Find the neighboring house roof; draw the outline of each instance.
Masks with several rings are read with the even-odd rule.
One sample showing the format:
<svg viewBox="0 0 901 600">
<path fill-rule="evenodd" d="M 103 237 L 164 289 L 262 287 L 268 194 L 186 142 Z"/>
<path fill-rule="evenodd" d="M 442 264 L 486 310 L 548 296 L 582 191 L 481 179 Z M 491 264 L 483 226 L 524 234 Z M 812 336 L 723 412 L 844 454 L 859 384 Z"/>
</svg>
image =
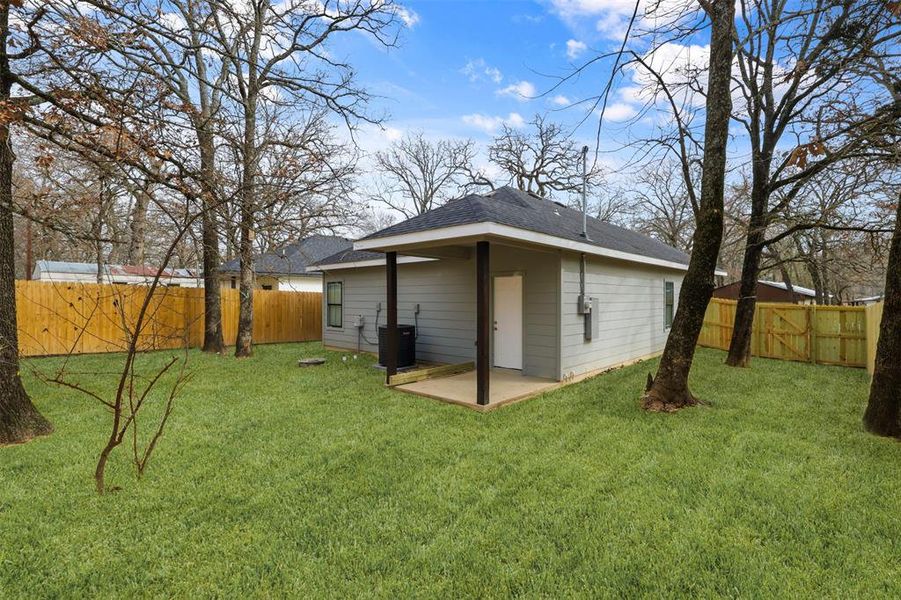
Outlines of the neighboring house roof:
<svg viewBox="0 0 901 600">
<path fill-rule="evenodd" d="M 793 292 L 804 296 L 816 298 L 816 291 L 809 288 L 793 285 L 792 286 Z M 758 280 L 758 283 L 787 291 L 788 288 L 785 282 Z"/>
<path fill-rule="evenodd" d="M 850 301 L 860 303 L 873 302 L 877 302 L 883 300 L 883 294 L 878 295 L 870 296 L 854 298 Z"/>
<path fill-rule="evenodd" d="M 385 257 L 384 253 L 355 250 L 351 247 L 324 258 L 317 262 L 317 265 L 321 265 L 356 262 L 365 262 L 375 260 L 380 260 L 384 261 Z"/>
<path fill-rule="evenodd" d="M 89 275 L 97 277 L 97 263 L 89 263 L 61 261 L 38 260 L 32 274 L 36 279 L 43 273 L 54 273 L 76 275 Z M 144 265 L 131 265 L 103 264 L 103 271 L 110 276 L 126 276 L 154 278 L 160 270 L 155 267 Z M 169 278 L 179 277 L 184 278 L 194 278 L 199 275 L 189 269 L 164 269 L 161 276 Z"/>
<path fill-rule="evenodd" d="M 336 253 L 352 249 L 353 241 L 339 236 L 313 235 L 273 251 L 261 254 L 255 257 L 253 267 L 256 275 L 295 275 L 300 276 L 309 275 L 306 268 Z M 236 258 L 224 263 L 220 268 L 220 274 L 237 274 L 240 269 L 240 260 Z"/>
<path fill-rule="evenodd" d="M 609 251 L 599 253 L 626 259 L 645 258 L 649 261 L 685 268 L 690 260 L 688 254 L 644 235 L 591 217 L 587 218 L 588 239 L 582 236 L 582 212 L 555 202 L 506 186 L 486 194 L 473 194 L 451 201 L 436 209 L 388 227 L 358 241 L 354 247 L 362 250 L 377 248 L 382 238 L 397 238 L 428 231 L 452 228 L 462 233 L 466 226 L 481 224 L 496 224 L 512 238 L 517 230 L 538 233 L 541 240 L 555 242 L 551 245 L 575 249 L 592 247 Z"/>
</svg>

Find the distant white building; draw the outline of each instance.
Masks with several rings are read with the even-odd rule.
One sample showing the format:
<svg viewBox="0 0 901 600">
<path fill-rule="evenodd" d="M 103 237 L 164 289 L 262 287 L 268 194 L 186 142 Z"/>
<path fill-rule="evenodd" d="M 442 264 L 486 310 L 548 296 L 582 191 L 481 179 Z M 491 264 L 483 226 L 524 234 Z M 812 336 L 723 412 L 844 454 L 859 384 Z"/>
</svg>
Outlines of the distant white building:
<svg viewBox="0 0 901 600">
<path fill-rule="evenodd" d="M 854 298 L 849 303 L 854 306 L 862 306 L 867 305 L 874 304 L 883 300 L 883 295 L 882 294 L 878 295 Z"/>
<path fill-rule="evenodd" d="M 98 265 L 94 263 L 38 260 L 32 274 L 32 279 L 39 281 L 93 283 L 98 283 Z M 123 265 L 102 265 L 101 281 L 106 284 L 133 285 L 150 285 L 158 273 L 158 268 L 147 266 Z M 204 282 L 200 273 L 187 269 L 165 269 L 160 276 L 160 285 L 171 287 L 202 287 Z"/>
</svg>

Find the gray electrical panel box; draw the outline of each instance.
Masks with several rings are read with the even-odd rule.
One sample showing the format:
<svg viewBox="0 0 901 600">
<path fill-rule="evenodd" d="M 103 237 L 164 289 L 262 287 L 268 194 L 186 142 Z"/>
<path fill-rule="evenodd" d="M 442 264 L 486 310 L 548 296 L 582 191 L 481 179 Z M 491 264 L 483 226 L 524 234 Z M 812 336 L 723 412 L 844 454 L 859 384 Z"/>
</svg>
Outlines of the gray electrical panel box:
<svg viewBox="0 0 901 600">
<path fill-rule="evenodd" d="M 363 328 L 365 325 L 365 317 L 361 314 L 354 316 L 353 322 L 353 326 L 356 328 Z"/>
<path fill-rule="evenodd" d="M 587 296 L 580 295 L 577 299 L 577 314 L 587 314 L 591 309 L 591 298 Z"/>
<path fill-rule="evenodd" d="M 587 298 L 586 305 L 587 303 L 588 310 L 583 313 L 584 325 L 584 338 L 587 342 L 599 336 L 599 298 Z"/>
</svg>

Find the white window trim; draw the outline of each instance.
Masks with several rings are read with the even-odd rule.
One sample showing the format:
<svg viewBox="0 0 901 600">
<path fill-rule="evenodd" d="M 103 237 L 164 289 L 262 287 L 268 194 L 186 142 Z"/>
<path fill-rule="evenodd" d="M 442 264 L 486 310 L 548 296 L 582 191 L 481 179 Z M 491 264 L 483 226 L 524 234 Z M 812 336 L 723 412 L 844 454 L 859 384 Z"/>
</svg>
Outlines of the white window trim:
<svg viewBox="0 0 901 600">
<path fill-rule="evenodd" d="M 677 304 L 675 290 L 675 282 L 672 280 L 664 279 L 664 331 L 669 331 L 672 327 L 672 323 L 674 320 Z M 673 318 L 669 325 L 666 324 L 666 298 L 667 284 L 671 284 L 673 289 Z"/>
<path fill-rule="evenodd" d="M 334 280 L 325 282 L 324 296 L 325 310 L 324 321 L 325 319 L 325 325 L 327 329 L 332 330 L 339 331 L 344 329 L 344 280 Z M 341 326 L 330 325 L 328 315 L 329 304 L 328 299 L 328 286 L 331 284 L 340 284 L 341 288 Z"/>
</svg>

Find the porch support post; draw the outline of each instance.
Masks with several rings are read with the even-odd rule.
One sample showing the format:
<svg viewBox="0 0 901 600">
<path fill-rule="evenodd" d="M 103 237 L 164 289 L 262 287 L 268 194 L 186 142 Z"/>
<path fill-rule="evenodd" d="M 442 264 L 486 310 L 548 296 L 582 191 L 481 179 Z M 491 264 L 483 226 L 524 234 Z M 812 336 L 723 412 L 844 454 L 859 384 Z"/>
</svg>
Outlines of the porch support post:
<svg viewBox="0 0 901 600">
<path fill-rule="evenodd" d="M 489 402 L 489 386 L 490 366 L 489 355 L 490 333 L 490 312 L 489 308 L 490 288 L 490 275 L 489 242 L 480 240 L 476 245 L 477 311 L 477 358 L 476 363 L 477 385 L 477 404 L 486 406 Z"/>
<path fill-rule="evenodd" d="M 386 384 L 390 382 L 390 378 L 397 373 L 398 330 L 397 325 L 397 252 L 386 252 L 387 320 L 387 337 L 386 360 Z"/>
</svg>

